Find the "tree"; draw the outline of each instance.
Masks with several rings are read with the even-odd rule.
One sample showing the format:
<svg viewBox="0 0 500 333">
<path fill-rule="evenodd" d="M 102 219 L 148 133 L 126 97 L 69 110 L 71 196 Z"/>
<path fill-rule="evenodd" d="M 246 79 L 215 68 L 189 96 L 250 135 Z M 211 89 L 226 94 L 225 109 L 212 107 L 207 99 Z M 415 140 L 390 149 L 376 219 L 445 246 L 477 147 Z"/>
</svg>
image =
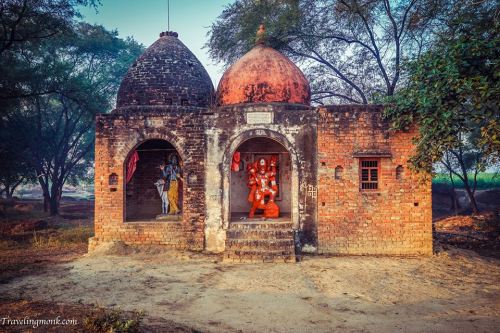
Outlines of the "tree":
<svg viewBox="0 0 500 333">
<path fill-rule="evenodd" d="M 24 160 L 19 158 L 15 153 L 11 151 L 5 145 L 1 144 L 0 149 L 0 196 L 1 198 L 4 192 L 7 199 L 11 199 L 15 191 L 19 185 L 36 181 L 35 174 L 28 164 Z"/>
<path fill-rule="evenodd" d="M 498 108 L 500 97 L 499 34 L 497 16 L 498 12 L 497 5 L 493 1 L 467 2 L 450 14 L 451 19 L 447 23 L 441 38 L 431 50 L 427 52 L 418 60 L 408 63 L 409 83 L 392 98 L 388 99 L 389 106 L 386 110 L 386 117 L 391 120 L 393 129 L 404 129 L 410 127 L 414 121 L 418 122 L 420 134 L 416 142 L 417 150 L 411 161 L 415 169 L 431 172 L 434 164 L 440 162 L 462 181 L 470 199 L 473 212 L 477 213 L 478 209 L 474 196 L 477 173 L 498 161 L 500 149 L 500 114 Z"/>
<path fill-rule="evenodd" d="M 30 80 L 27 89 L 35 93 L 27 97 L 20 99 L 18 108 L 9 109 L 2 121 L 1 139 L 12 147 L 16 147 L 17 154 L 31 166 L 35 172 L 51 215 L 57 214 L 64 184 L 78 173 L 84 173 L 91 163 L 94 143 L 94 118 L 96 114 L 110 109 L 121 79 L 132 62 L 142 51 L 142 47 L 131 39 L 123 40 L 119 39 L 116 32 L 106 31 L 103 27 L 80 23 L 75 26 L 72 31 L 55 38 L 45 40 L 20 58 L 20 62 L 26 71 L 34 71 L 36 80 Z M 52 91 L 41 94 L 36 93 L 46 89 L 47 83 L 52 87 Z"/>
<path fill-rule="evenodd" d="M 461 142 L 456 149 L 450 149 L 444 152 L 443 156 L 440 161 L 441 165 L 448 171 L 454 192 L 455 186 L 453 176 L 458 177 L 463 184 L 470 201 L 471 208 L 474 213 L 479 213 L 479 209 L 475 198 L 475 194 L 477 186 L 477 177 L 480 172 L 485 171 L 487 166 L 491 165 L 494 159 L 489 156 L 481 149 L 477 149 L 478 143 L 474 139 L 474 135 L 470 135 L 468 139 L 464 139 L 458 138 Z"/>
<path fill-rule="evenodd" d="M 416 58 L 427 48 L 434 32 L 452 4 L 452 0 L 403 0 L 399 1 L 379 0 L 237 0 L 226 8 L 211 27 L 207 46 L 213 59 L 228 64 L 232 63 L 254 45 L 255 32 L 259 24 L 266 24 L 269 44 L 295 60 L 301 62 L 311 83 L 313 100 L 320 103 L 325 100 L 334 100 L 353 103 L 368 103 L 376 94 L 393 95 L 396 90 L 403 75 L 401 63 L 404 58 Z"/>
<path fill-rule="evenodd" d="M 96 7 L 99 2 L 98 0 L 2 0 L 0 4 L 0 113 L 5 110 L 17 106 L 18 98 L 53 92 L 53 86 L 48 86 L 43 90 L 35 92 L 27 90 L 29 80 L 38 80 L 36 72 L 26 71 L 19 58 L 23 53 L 30 52 L 30 49 L 48 39 L 60 36 L 71 31 L 74 19 L 80 15 L 75 7 L 79 5 Z"/>
</svg>

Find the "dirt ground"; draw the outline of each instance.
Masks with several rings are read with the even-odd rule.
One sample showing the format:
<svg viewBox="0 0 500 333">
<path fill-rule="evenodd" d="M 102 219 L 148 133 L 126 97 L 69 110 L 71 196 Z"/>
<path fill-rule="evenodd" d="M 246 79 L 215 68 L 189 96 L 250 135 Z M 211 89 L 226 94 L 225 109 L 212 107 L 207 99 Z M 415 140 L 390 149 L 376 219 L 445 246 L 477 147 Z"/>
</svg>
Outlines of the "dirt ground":
<svg viewBox="0 0 500 333">
<path fill-rule="evenodd" d="M 50 271 L 13 280 L 8 285 L 0 285 L 0 294 L 7 299 L 22 299 L 60 303 L 81 303 L 128 310 L 143 310 L 146 314 L 145 323 L 151 325 L 164 318 L 187 325 L 203 332 L 422 332 L 497 332 L 500 325 L 500 261 L 493 258 L 485 258 L 466 250 L 450 250 L 428 258 L 324 257 L 308 257 L 298 264 L 219 264 L 215 257 L 167 251 L 153 252 L 149 251 L 120 256 L 86 255 L 74 261 L 57 265 Z"/>
<path fill-rule="evenodd" d="M 497 332 L 500 325 L 500 246 L 498 205 L 489 203 L 493 197 L 498 201 L 500 191 L 483 193 L 488 202 L 488 212 L 480 216 L 451 216 L 444 214 L 434 221 L 436 255 L 423 258 L 306 256 L 302 262 L 295 264 L 221 264 L 218 256 L 153 248 L 134 249 L 120 244 L 110 248 L 102 248 L 100 253 L 86 254 L 86 240 L 92 228 L 92 202 L 65 202 L 59 218 L 49 218 L 38 211 L 40 203 L 26 201 L 22 214 L 6 207 L 0 221 L 0 332 L 89 332 L 84 323 L 90 317 L 93 324 L 108 322 L 127 324 L 137 313 L 145 312 L 138 332 L 426 332 Z M 43 325 L 35 329 L 26 326 L 2 325 L 2 318 L 20 319 L 25 318 L 47 319 L 55 316 L 77 320 L 78 324 L 65 326 Z M 448 198 L 436 196 L 434 200 L 442 200 L 444 205 L 435 207 L 447 213 Z M 118 320 L 112 315 L 120 313 Z"/>
</svg>

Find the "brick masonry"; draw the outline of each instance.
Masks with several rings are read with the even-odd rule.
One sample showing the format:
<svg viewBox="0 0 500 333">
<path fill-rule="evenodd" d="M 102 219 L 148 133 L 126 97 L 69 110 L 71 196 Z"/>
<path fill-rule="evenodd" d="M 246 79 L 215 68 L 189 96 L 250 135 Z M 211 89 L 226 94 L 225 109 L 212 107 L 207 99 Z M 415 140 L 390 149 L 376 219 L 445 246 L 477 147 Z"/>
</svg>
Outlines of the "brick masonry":
<svg viewBox="0 0 500 333">
<path fill-rule="evenodd" d="M 390 132 L 387 125 L 381 118 L 382 108 L 377 106 L 360 106 L 348 105 L 324 107 L 318 109 L 318 157 L 319 161 L 318 178 L 318 249 L 320 253 L 355 254 L 427 255 L 432 253 L 432 215 L 430 182 L 410 169 L 408 161 L 414 150 L 412 139 L 416 134 L 416 129 L 406 132 Z M 359 156 L 372 156 L 380 158 L 380 171 L 379 191 L 360 191 Z M 335 179 L 335 169 L 338 165 L 343 168 L 341 179 Z M 396 169 L 402 165 L 403 171 L 401 179 L 396 179 Z"/>
<path fill-rule="evenodd" d="M 173 32 L 165 32 L 131 67 L 118 92 L 117 107 L 111 114 L 102 114 L 96 117 L 95 168 L 95 237 L 88 242 L 90 251 L 103 242 L 122 241 L 128 244 L 154 244 L 177 248 L 221 253 L 226 251 L 231 260 L 253 260 L 255 253 L 281 251 L 284 262 L 289 260 L 288 253 L 293 242 L 295 251 L 338 254 L 428 255 L 432 253 L 431 183 L 410 169 L 407 161 L 415 150 L 411 140 L 417 133 L 415 128 L 405 132 L 391 132 L 382 117 L 382 106 L 347 105 L 310 107 L 308 94 L 282 99 L 280 94 L 296 91 L 282 88 L 276 93 L 271 89 L 260 99 L 244 99 L 245 103 L 216 106 L 212 84 L 204 68 Z M 287 175 L 289 194 L 287 198 L 287 236 L 275 240 L 263 236 L 271 233 L 235 230 L 231 220 L 231 199 L 249 193 L 232 193 L 230 164 L 234 152 L 247 140 L 260 137 L 273 140 L 283 148 L 289 164 Z M 166 157 L 152 151 L 140 151 L 140 163 L 131 184 L 125 185 L 126 163 L 132 151 L 152 140 L 163 140 L 168 147 L 177 151 L 183 163 L 184 179 L 181 196 L 182 215 L 168 221 L 155 221 L 154 216 L 160 212 L 160 198 L 152 184 L 159 173 L 157 164 Z M 364 157 L 377 158 L 380 164 L 379 187 L 376 191 L 360 191 L 360 160 Z M 280 63 L 291 62 L 276 51 L 267 52 L 278 63 L 267 70 L 278 71 Z M 253 71 L 266 70 L 266 62 L 256 56 L 254 60 L 260 63 Z M 305 80 L 301 90 L 308 91 L 308 84 Z M 272 80 L 265 84 L 281 86 Z M 265 76 L 256 73 L 259 79 L 264 80 Z M 257 247 L 255 252 L 250 248 L 253 244 Z M 245 257 L 237 257 L 244 251 Z"/>
<path fill-rule="evenodd" d="M 202 110 L 192 107 L 155 107 L 145 108 L 138 109 L 132 108 L 122 108 L 111 114 L 101 114 L 96 119 L 95 176 L 95 237 L 93 244 L 109 241 L 123 241 L 129 244 L 160 244 L 183 249 L 202 250 L 204 246 L 204 235 L 203 230 L 205 215 L 204 166 L 204 157 L 205 138 L 203 132 L 203 123 Z M 126 187 L 124 183 L 125 165 L 129 155 L 139 144 L 152 139 L 164 139 L 175 147 L 184 164 L 184 175 L 188 183 L 183 188 L 182 202 L 183 210 L 181 223 L 167 222 L 126 222 Z M 109 185 L 109 177 L 116 173 L 118 180 L 116 185 Z M 152 172 L 157 173 L 156 167 Z"/>
<path fill-rule="evenodd" d="M 230 228 L 229 197 L 248 193 L 229 193 L 229 168 L 231 156 L 240 144 L 253 137 L 269 137 L 282 144 L 290 154 L 292 173 L 291 180 L 292 222 L 300 244 L 319 253 L 413 255 L 432 253 L 431 207 L 430 184 L 409 168 L 408 160 L 413 151 L 412 139 L 416 132 L 391 132 L 381 117 L 382 108 L 378 106 L 334 106 L 315 108 L 286 104 L 244 104 L 210 109 L 190 107 L 133 107 L 116 109 L 114 113 L 97 116 L 96 153 L 96 210 L 95 214 L 96 236 L 93 244 L 103 241 L 119 240 L 132 244 L 161 244 L 177 248 L 221 252 L 225 250 L 227 233 Z M 123 181 L 125 170 L 124 164 L 132 150 L 148 139 L 165 139 L 176 148 L 184 163 L 184 175 L 190 182 L 183 187 L 183 214 L 180 222 L 127 222 L 127 198 Z M 381 171 L 378 191 L 364 192 L 359 189 L 359 157 L 374 156 L 380 159 Z M 273 124 L 246 124 L 246 114 L 265 111 L 273 114 Z M 150 202 L 141 201 L 137 206 L 159 205 L 154 189 L 150 189 Z M 109 185 L 110 174 L 117 174 L 118 185 Z M 396 179 L 396 169 L 402 165 L 403 171 L 401 179 Z M 341 179 L 334 179 L 337 166 L 342 168 Z M 157 161 L 151 156 L 154 161 L 148 163 L 155 173 Z"/>
<path fill-rule="evenodd" d="M 176 33 L 166 32 L 153 44 L 133 63 L 123 80 L 118 92 L 117 101 L 117 107 L 136 105 L 187 105 L 201 107 L 207 107 L 214 99 L 214 90 L 209 76 L 204 67 L 189 49 L 177 38 Z"/>
</svg>

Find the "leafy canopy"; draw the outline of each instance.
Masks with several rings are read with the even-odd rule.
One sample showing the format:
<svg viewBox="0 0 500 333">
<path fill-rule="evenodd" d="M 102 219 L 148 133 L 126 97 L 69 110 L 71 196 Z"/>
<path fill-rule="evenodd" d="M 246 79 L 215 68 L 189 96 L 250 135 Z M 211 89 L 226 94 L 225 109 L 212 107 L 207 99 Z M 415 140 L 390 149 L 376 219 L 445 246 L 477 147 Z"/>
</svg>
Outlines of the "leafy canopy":
<svg viewBox="0 0 500 333">
<path fill-rule="evenodd" d="M 270 46 L 284 53 L 295 61 L 300 62 L 312 86 L 313 100 L 319 103 L 326 101 L 338 101 L 356 103 L 368 103 L 376 94 L 391 95 L 396 91 L 403 76 L 401 62 L 406 58 L 415 58 L 428 48 L 430 42 L 439 28 L 439 22 L 444 19 L 455 0 L 314 0 L 237 0 L 226 8 L 211 27 L 207 45 L 212 58 L 228 65 L 240 57 L 254 45 L 255 33 L 259 24 L 265 24 Z"/>
<path fill-rule="evenodd" d="M 20 72 L 29 72 L 33 74 L 21 83 L 25 95 L 15 99 L 17 106 L 8 108 L 0 122 L 0 137 L 3 147 L 28 163 L 42 188 L 46 201 L 50 202 L 51 214 L 57 214 L 63 185 L 68 181 L 74 181 L 87 175 L 93 159 L 94 133 L 94 119 L 96 114 L 110 110 L 113 104 L 117 88 L 130 65 L 144 49 L 132 39 L 123 40 L 117 37 L 117 33 L 108 31 L 102 27 L 83 23 L 75 23 L 70 30 L 55 38 L 47 38 L 18 54 L 9 52 L 12 62 Z"/>
<path fill-rule="evenodd" d="M 386 111 L 386 117 L 391 120 L 393 129 L 405 129 L 416 121 L 419 125 L 420 136 L 416 142 L 418 151 L 411 161 L 418 170 L 432 171 L 433 163 L 440 161 L 445 153 L 450 152 L 459 156 L 465 169 L 469 169 L 474 162 L 470 159 L 487 158 L 491 163 L 498 159 L 500 150 L 500 116 L 497 103 L 500 99 L 499 34 L 498 9 L 496 3 L 489 1 L 478 3 L 469 2 L 454 13 L 441 39 L 433 49 L 423 54 L 421 58 L 408 64 L 409 79 L 407 85 L 392 98 L 388 99 L 390 104 Z M 473 153 L 466 156 L 466 152 Z"/>
</svg>

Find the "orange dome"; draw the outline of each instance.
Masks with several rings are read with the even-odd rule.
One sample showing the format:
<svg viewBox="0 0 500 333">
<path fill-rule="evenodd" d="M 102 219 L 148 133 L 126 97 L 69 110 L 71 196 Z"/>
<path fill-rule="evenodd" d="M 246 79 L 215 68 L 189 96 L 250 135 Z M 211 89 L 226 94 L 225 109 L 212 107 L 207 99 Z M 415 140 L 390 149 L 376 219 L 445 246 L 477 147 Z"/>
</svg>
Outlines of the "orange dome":
<svg viewBox="0 0 500 333">
<path fill-rule="evenodd" d="M 281 53 L 273 49 L 262 44 L 258 44 L 251 50 L 237 61 L 225 72 L 220 81 L 218 86 L 217 95 L 219 105 L 226 105 L 242 103 L 275 102 L 304 104 L 309 106 L 311 97 L 309 84 L 305 76 L 297 66 Z"/>
</svg>

